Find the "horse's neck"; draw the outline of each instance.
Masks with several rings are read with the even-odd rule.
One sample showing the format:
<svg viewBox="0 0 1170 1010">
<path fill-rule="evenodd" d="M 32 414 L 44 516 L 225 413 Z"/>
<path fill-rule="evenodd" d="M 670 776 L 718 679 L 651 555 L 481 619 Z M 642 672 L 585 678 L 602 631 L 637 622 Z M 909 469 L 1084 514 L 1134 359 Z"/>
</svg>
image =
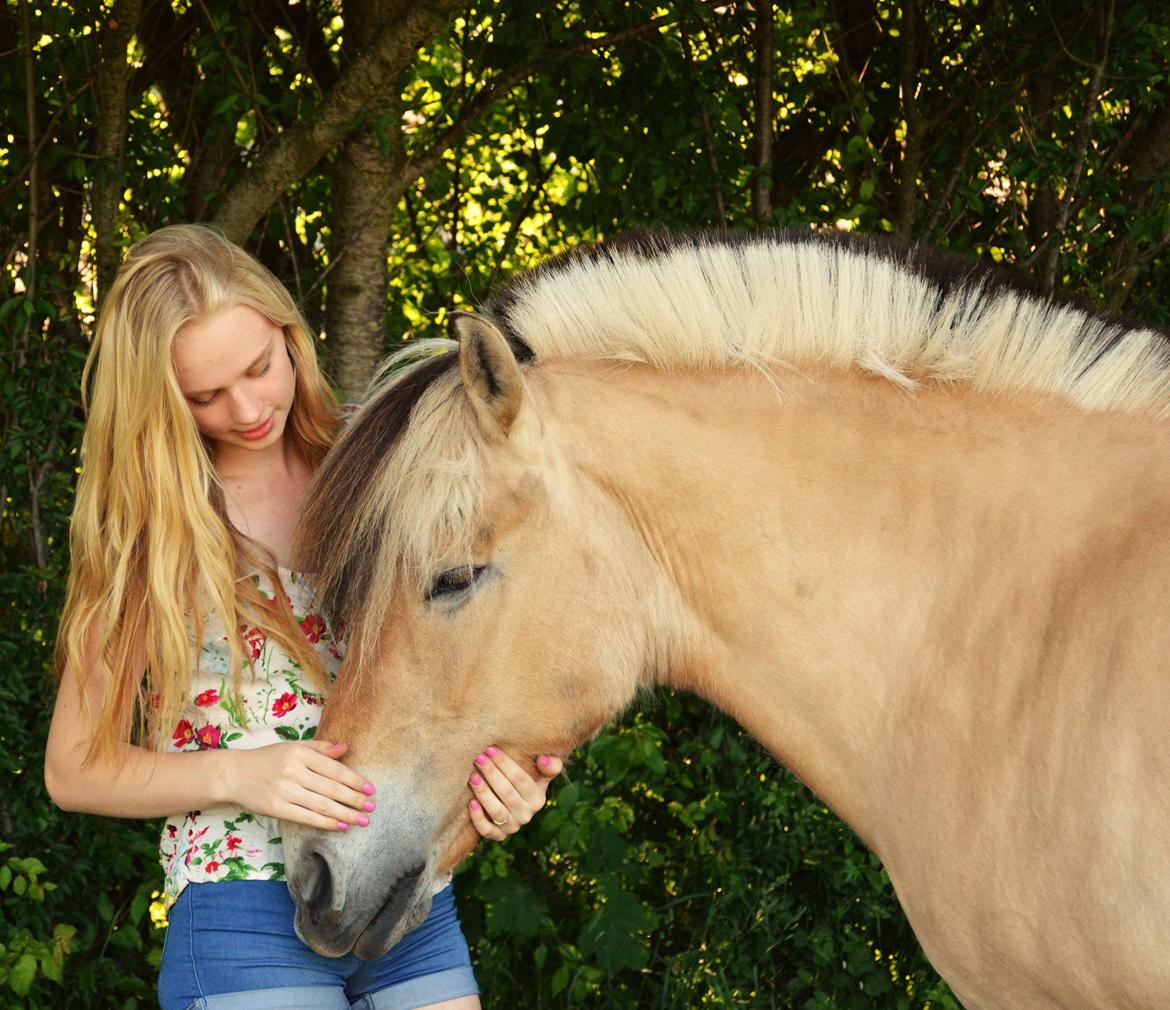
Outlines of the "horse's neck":
<svg viewBox="0 0 1170 1010">
<path fill-rule="evenodd" d="M 964 666 L 987 656 L 965 645 L 974 614 L 983 627 L 998 626 L 1006 639 L 1036 616 L 1059 573 L 1060 560 L 1126 517 L 1108 514 L 1119 484 L 1147 461 L 1116 462 L 1115 444 L 1151 421 L 1080 414 L 1060 404 L 986 399 L 960 390 L 907 392 L 884 380 L 830 373 L 809 377 L 748 372 L 719 376 L 669 375 L 634 366 L 552 368 L 544 387 L 574 466 L 620 499 L 656 567 L 677 590 L 679 633 L 662 679 L 702 694 L 736 718 L 864 835 L 888 795 L 892 739 L 909 708 L 929 720 L 932 706 L 985 704 L 979 671 Z M 941 700 L 931 676 L 959 692 Z"/>
</svg>

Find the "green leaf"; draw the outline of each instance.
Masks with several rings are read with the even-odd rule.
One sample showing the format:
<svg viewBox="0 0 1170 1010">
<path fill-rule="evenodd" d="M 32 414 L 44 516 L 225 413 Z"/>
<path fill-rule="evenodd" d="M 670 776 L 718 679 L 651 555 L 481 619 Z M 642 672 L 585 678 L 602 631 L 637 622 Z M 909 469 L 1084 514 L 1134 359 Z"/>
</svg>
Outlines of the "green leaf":
<svg viewBox="0 0 1170 1010">
<path fill-rule="evenodd" d="M 11 969 L 8 980 L 8 984 L 17 995 L 24 996 L 28 994 L 36 975 L 37 963 L 34 957 L 29 954 L 24 954 Z"/>
<path fill-rule="evenodd" d="M 41 959 L 39 963 L 42 975 L 52 981 L 60 983 L 63 975 L 62 964 L 57 962 L 54 957 L 50 955 Z"/>
<path fill-rule="evenodd" d="M 582 950 L 593 954 L 602 970 L 611 974 L 626 968 L 637 971 L 645 967 L 649 960 L 649 942 L 638 933 L 652 929 L 658 924 L 658 916 L 631 893 L 621 890 L 608 897 L 597 914 L 582 930 L 580 939 Z"/>
<path fill-rule="evenodd" d="M 141 936 L 136 929 L 129 927 L 118 927 L 111 932 L 109 938 L 111 945 L 124 950 L 140 950 L 142 946 Z"/>
</svg>

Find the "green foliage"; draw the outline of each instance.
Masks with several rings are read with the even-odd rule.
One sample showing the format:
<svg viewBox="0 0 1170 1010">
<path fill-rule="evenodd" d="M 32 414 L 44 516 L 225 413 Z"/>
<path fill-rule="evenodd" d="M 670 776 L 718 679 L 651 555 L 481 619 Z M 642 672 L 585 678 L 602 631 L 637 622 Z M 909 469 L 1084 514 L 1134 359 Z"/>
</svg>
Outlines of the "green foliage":
<svg viewBox="0 0 1170 1010">
<path fill-rule="evenodd" d="M 667 693 L 582 749 L 548 807 L 533 825 L 504 845 L 483 847 L 456 879 L 462 919 L 485 990 L 486 1007 L 695 1007 L 944 1008 L 958 1007 L 916 947 L 878 862 L 844 826 L 728 719 L 694 699 Z"/>
<path fill-rule="evenodd" d="M 42 878 L 46 871 L 44 864 L 35 857 L 8 856 L 0 868 L 0 909 L 3 909 L 7 930 L 0 944 L 0 985 L 5 984 L 17 996 L 26 997 L 38 975 L 53 982 L 61 983 L 65 956 L 73 950 L 71 943 L 77 931 L 75 927 L 60 923 L 54 924 L 49 937 L 37 936 L 27 925 L 29 920 L 36 917 L 36 910 L 28 908 L 28 903 L 43 904 L 46 895 L 57 889 L 57 885 Z M 10 845 L 0 842 L 0 853 L 10 850 Z"/>
<path fill-rule="evenodd" d="M 450 307 L 481 303 L 508 274 L 555 250 L 639 224 L 824 227 L 893 232 L 1006 264 L 1153 322 L 1170 320 L 1170 224 L 1165 133 L 1170 14 L 1163 4 L 1119 3 L 1104 34 L 1103 5 L 968 0 L 916 5 L 917 21 L 896 2 L 783 4 L 776 12 L 772 88 L 774 142 L 763 166 L 755 149 L 756 4 L 517 1 L 469 4 L 439 37 L 426 41 L 399 86 L 400 110 L 379 104 L 361 112 L 385 153 L 399 140 L 409 156 L 425 156 L 499 75 L 515 75 L 404 191 L 389 232 L 385 345 L 436 333 Z M 0 342 L 0 840 L 0 1007 L 149 1007 L 162 936 L 149 913 L 160 879 L 153 826 L 64 814 L 47 800 L 40 773 L 52 699 L 50 656 L 68 561 L 66 537 L 81 426 L 78 386 L 97 296 L 94 264 L 100 244 L 121 248 L 163 223 L 211 219 L 281 133 L 314 119 L 343 72 L 344 9 L 328 3 L 279 4 L 145 0 L 132 51 L 123 158 L 98 158 L 100 40 L 112 5 L 8 2 L 0 11 L 0 37 L 10 40 L 0 67 Z M 486 846 L 460 872 L 462 912 L 488 1006 L 896 1008 L 956 1006 L 924 961 L 876 861 L 841 823 L 724 718 L 693 701 L 667 695 L 582 750 L 549 810 L 509 844 Z M 276 198 L 248 240 L 320 327 L 329 301 L 336 150 L 328 150 Z M 123 197 L 112 234 L 95 233 L 95 188 L 109 180 Z M 762 173 L 770 205 L 754 210 L 750 186 Z M 29 129 L 24 75 L 33 77 L 34 130 Z"/>
</svg>

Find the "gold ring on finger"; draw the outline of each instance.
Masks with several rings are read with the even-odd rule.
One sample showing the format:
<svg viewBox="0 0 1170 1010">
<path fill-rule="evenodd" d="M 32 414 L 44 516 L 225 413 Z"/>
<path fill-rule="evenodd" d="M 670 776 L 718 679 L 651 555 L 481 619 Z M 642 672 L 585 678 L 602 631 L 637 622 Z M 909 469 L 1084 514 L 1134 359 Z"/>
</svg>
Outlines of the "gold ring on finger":
<svg viewBox="0 0 1170 1010">
<path fill-rule="evenodd" d="M 498 828 L 509 822 L 512 818 L 511 812 L 506 810 L 504 818 L 500 820 L 496 820 L 495 818 L 491 818 L 493 824 L 495 824 Z"/>
</svg>

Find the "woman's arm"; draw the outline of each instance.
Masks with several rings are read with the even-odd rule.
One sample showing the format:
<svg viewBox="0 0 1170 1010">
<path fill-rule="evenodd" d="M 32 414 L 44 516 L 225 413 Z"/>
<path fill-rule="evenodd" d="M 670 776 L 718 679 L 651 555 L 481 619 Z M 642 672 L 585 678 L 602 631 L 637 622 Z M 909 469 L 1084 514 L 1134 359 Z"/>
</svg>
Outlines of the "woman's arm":
<svg viewBox="0 0 1170 1010">
<path fill-rule="evenodd" d="M 214 750 L 185 753 L 159 753 L 144 747 L 122 744 L 116 759 L 84 763 L 92 734 L 81 705 L 80 685 L 72 668 L 65 667 L 50 727 L 45 763 L 45 783 L 51 799 L 63 809 L 110 816 L 144 818 L 173 815 L 226 803 L 257 813 L 324 829 L 341 830 L 340 824 L 362 824 L 373 810 L 372 787 L 364 778 L 340 762 L 346 747 L 324 741 L 285 742 L 248 750 Z M 90 712 L 100 711 L 100 684 L 89 685 Z"/>
<path fill-rule="evenodd" d="M 339 760 L 346 752 L 346 745 L 324 741 L 284 742 L 253 749 L 166 753 L 123 743 L 115 760 L 84 762 L 92 733 L 81 707 L 80 685 L 72 668 L 65 667 L 49 731 L 44 773 L 48 794 L 61 809 L 117 817 L 152 818 L 228 804 L 260 814 L 328 830 L 344 830 L 350 825 L 364 826 L 375 809 L 372 784 Z M 542 755 L 536 763 L 538 776 L 534 779 L 502 752 L 490 747 L 478 760 L 470 787 L 482 803 L 473 800 L 469 812 L 474 827 L 486 838 L 498 840 L 518 829 L 543 807 L 548 784 L 563 768 L 559 758 Z M 100 711 L 100 684 L 89 684 L 90 712 Z"/>
</svg>

